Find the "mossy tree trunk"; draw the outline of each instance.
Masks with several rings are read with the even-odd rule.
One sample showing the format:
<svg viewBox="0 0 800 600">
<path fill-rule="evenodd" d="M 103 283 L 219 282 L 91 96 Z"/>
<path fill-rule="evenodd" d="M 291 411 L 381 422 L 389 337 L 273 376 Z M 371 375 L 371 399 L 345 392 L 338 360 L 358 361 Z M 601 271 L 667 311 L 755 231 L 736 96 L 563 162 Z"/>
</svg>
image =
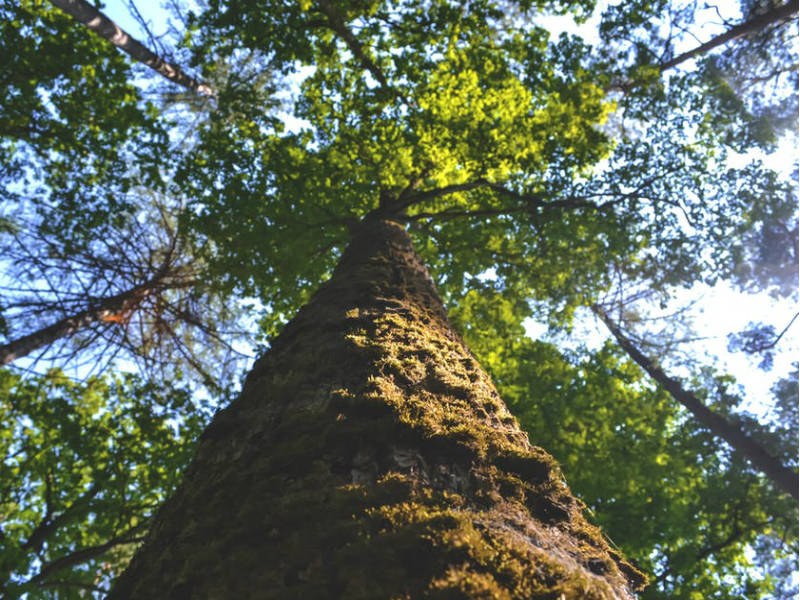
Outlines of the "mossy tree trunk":
<svg viewBox="0 0 800 600">
<path fill-rule="evenodd" d="M 401 225 L 374 217 L 355 227 L 352 241 L 332 277 L 286 327 L 251 371 L 240 397 L 217 415 L 201 438 L 196 456 L 176 494 L 163 506 L 142 548 L 113 588 L 110 599 L 169 598 L 173 599 L 286 598 L 320 599 L 481 598 L 511 599 L 630 598 L 644 578 L 607 545 L 599 531 L 584 520 L 580 503 L 570 494 L 552 457 L 530 443 L 467 348 L 452 329 L 431 278 Z"/>
</svg>

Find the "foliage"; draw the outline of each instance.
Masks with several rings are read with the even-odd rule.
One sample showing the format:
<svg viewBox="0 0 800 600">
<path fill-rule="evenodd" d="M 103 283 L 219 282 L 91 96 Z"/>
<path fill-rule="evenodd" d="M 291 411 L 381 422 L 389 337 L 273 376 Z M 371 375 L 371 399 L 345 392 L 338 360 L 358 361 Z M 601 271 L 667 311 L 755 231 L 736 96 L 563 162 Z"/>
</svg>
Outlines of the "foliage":
<svg viewBox="0 0 800 600">
<path fill-rule="evenodd" d="M 267 6 L 207 12 L 195 17 L 198 59 L 250 52 L 272 57 L 274 72 L 299 77 L 299 64 L 314 67 L 302 81 L 292 115 L 304 124 L 300 131 L 284 132 L 273 109 L 231 120 L 226 110 L 200 128 L 198 146 L 179 167 L 182 192 L 193 199 L 191 225 L 219 245 L 217 271 L 231 283 L 259 295 L 271 310 L 262 323 L 268 337 L 302 304 L 316 284 L 329 273 L 346 240 L 346 224 L 394 197 L 447 298 L 457 298 L 469 277 L 490 269 L 522 296 L 549 302 L 554 320 L 567 323 L 574 309 L 607 285 L 607 264 L 639 262 L 656 284 L 715 279 L 754 270 L 744 266 L 753 254 L 743 246 L 742 236 L 756 228 L 773 229 L 793 218 L 793 196 L 762 163 L 735 170 L 727 167 L 723 139 L 705 116 L 715 112 L 703 91 L 689 78 L 666 93 L 643 93 L 623 99 L 624 118 L 642 128 L 638 135 L 623 135 L 617 143 L 601 127 L 614 107 L 602 88 L 610 76 L 585 42 L 569 35 L 548 43 L 546 30 L 527 22 L 518 28 L 501 21 L 488 2 L 456 14 L 445 1 L 423 14 L 418 7 L 383 5 L 340 10 L 339 19 L 357 24 L 354 40 L 344 41 L 326 12 L 312 6 L 274 15 Z M 262 36 L 252 24 L 275 18 L 301 38 Z M 229 24 L 231 13 L 244 20 L 242 28 Z"/>
<path fill-rule="evenodd" d="M 127 375 L 75 383 L 56 370 L 41 376 L 23 377 L 7 369 L 0 372 L 0 490 L 0 595 L 5 598 L 83 598 L 90 591 L 102 591 L 130 558 L 133 550 L 142 539 L 154 510 L 172 489 L 191 455 L 194 443 L 206 420 L 193 405 L 188 394 L 178 388 L 146 383 Z"/>
<path fill-rule="evenodd" d="M 187 196 L 195 200 L 193 224 L 220 244 L 223 259 L 220 270 L 240 284 L 250 284 L 270 302 L 275 314 L 290 315 L 319 279 L 330 270 L 346 239 L 345 222 L 378 207 L 381 195 L 396 196 L 406 190 L 440 189 L 477 180 L 504 181 L 514 174 L 520 186 L 545 176 L 543 158 L 559 151 L 563 156 L 563 179 L 606 154 L 608 145 L 592 125 L 603 119 L 609 107 L 587 73 L 580 81 L 553 78 L 534 92 L 515 73 L 542 60 L 563 62 L 565 70 L 589 50 L 577 40 L 564 40 L 556 49 L 548 49 L 542 29 L 489 47 L 477 45 L 487 26 L 470 21 L 476 32 L 460 26 L 435 38 L 428 29 L 424 39 L 409 38 L 403 22 L 373 28 L 379 46 L 406 45 L 406 54 L 391 59 L 394 76 L 403 80 L 401 91 L 374 87 L 346 67 L 347 50 L 326 35 L 307 38 L 316 42 L 314 73 L 304 81 L 294 115 L 312 127 L 289 135 L 264 118 L 249 123 L 214 118 L 199 132 L 201 143 L 180 169 Z M 493 210 L 502 216 L 510 202 L 501 202 L 496 193 L 481 190 L 430 201 L 423 206 L 427 212 Z M 271 45 L 252 45 L 246 29 L 226 35 L 226 44 L 241 43 L 240 51 L 271 52 Z M 438 230 L 446 243 L 463 238 L 460 224 Z M 502 243 L 508 227 L 504 219 L 491 230 L 492 246 Z M 431 46 L 422 58 L 411 54 L 423 43 Z M 476 269 L 475 260 L 469 265 L 455 264 L 451 269 Z M 413 12 L 395 18 L 411 20 L 420 16 Z M 517 202 L 511 213 L 525 208 L 525 202 Z M 424 220 L 417 209 L 410 219 Z M 493 260 L 483 255 L 484 264 Z"/>
<path fill-rule="evenodd" d="M 790 566 L 797 552 L 797 512 L 791 498 L 785 496 L 680 409 L 664 391 L 650 386 L 637 366 L 623 357 L 610 342 L 593 353 L 564 352 L 549 344 L 526 338 L 520 321 L 527 311 L 491 289 L 478 287 L 470 291 L 461 306 L 450 314 L 463 329 L 466 341 L 489 371 L 510 408 L 517 414 L 534 443 L 549 449 L 558 460 L 571 487 L 587 504 L 591 514 L 623 552 L 651 576 L 651 585 L 643 593 L 642 598 L 736 598 L 768 595 L 782 581 L 768 574 L 779 565 Z M 783 409 L 772 431 L 740 416 L 743 424 L 789 464 L 796 464 L 796 397 L 791 395 L 797 381 L 790 376 L 778 391 Z M 731 378 L 711 378 L 698 386 L 715 391 L 708 400 L 715 409 L 730 413 L 741 400 L 732 393 Z M 783 597 L 790 597 L 788 583 Z M 751 548 L 760 548 L 754 557 Z"/>
<path fill-rule="evenodd" d="M 134 70 L 112 46 L 74 25 L 70 18 L 43 0 L 0 3 L 0 54 L 5 65 L 0 80 L 0 94 L 4 99 L 0 113 L 0 182 L 6 200 L 22 195 L 49 206 L 59 205 L 60 213 L 52 214 L 47 224 L 55 230 L 85 236 L 101 223 L 112 222 L 123 208 L 118 192 L 128 189 L 127 164 L 132 160 L 139 163 L 139 172 L 149 185 L 158 185 L 159 179 L 157 156 L 165 154 L 164 129 L 157 121 L 154 106 L 143 101 L 134 80 Z"/>
</svg>

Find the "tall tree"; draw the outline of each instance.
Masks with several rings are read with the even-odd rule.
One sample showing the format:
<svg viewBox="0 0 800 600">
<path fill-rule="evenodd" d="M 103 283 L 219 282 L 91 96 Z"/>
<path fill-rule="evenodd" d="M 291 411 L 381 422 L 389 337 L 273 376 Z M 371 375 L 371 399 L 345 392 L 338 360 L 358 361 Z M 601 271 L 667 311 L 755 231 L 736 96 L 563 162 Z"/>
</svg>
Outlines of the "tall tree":
<svg viewBox="0 0 800 600">
<path fill-rule="evenodd" d="M 796 472 L 782 464 L 779 457 L 774 456 L 738 424 L 730 422 L 726 417 L 715 412 L 708 407 L 692 392 L 684 387 L 681 382 L 667 375 L 660 366 L 641 352 L 624 334 L 619 326 L 600 305 L 593 305 L 592 310 L 608 328 L 619 344 L 637 364 L 670 393 L 673 398 L 687 408 L 697 420 L 729 444 L 772 480 L 776 486 L 796 499 L 800 496 L 800 481 Z"/>
<path fill-rule="evenodd" d="M 240 398 L 216 416 L 204 435 L 181 489 L 162 510 L 145 543 L 122 578 L 118 580 L 109 598 L 174 597 L 225 595 L 320 598 L 429 597 L 576 598 L 629 597 L 645 581 L 582 517 L 580 504 L 569 493 L 552 458 L 529 444 L 487 377 L 451 327 L 432 280 L 401 224 L 378 213 L 353 226 L 353 239 L 332 276 L 274 342 L 251 373 Z"/>
</svg>

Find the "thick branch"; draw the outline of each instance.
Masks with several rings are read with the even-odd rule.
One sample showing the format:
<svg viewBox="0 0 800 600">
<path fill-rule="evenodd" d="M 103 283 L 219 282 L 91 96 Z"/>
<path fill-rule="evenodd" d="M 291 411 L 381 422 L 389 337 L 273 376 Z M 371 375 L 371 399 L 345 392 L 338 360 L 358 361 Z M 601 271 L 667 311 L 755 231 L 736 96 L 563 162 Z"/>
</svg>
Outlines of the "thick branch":
<svg viewBox="0 0 800 600">
<path fill-rule="evenodd" d="M 135 60 L 144 64 L 172 82 L 182 86 L 201 95 L 214 96 L 213 90 L 207 85 L 186 74 L 180 67 L 161 58 L 137 40 L 132 37 L 104 14 L 96 8 L 84 0 L 50 0 L 52 4 L 70 15 L 100 36 L 104 38 L 125 52 Z"/>
<path fill-rule="evenodd" d="M 798 0 L 790 0 L 790 1 L 750 20 L 740 24 L 717 36 L 707 42 L 668 61 L 661 64 L 659 68 L 662 73 L 696 56 L 704 54 L 728 42 L 757 31 L 774 23 L 787 20 L 798 13 Z"/>
<path fill-rule="evenodd" d="M 496 183 L 487 183 L 487 187 L 503 195 L 528 203 L 527 209 L 540 207 L 545 208 L 588 208 L 601 209 L 617 202 L 616 200 L 605 202 L 601 204 L 597 204 L 580 197 L 572 197 L 545 202 L 542 195 L 534 194 L 523 194 L 507 188 L 504 185 Z"/>
<path fill-rule="evenodd" d="M 454 193 L 469 191 L 489 185 L 489 182 L 483 179 L 478 179 L 476 181 L 446 186 L 429 190 L 412 195 L 403 200 L 402 204 L 399 208 L 404 210 L 411 206 L 425 202 L 436 198 Z"/>
<path fill-rule="evenodd" d="M 788 493 L 797 501 L 799 484 L 798 473 L 785 466 L 775 457 L 769 454 L 761 444 L 722 416 L 708 408 L 692 393 L 684 389 L 680 382 L 670 377 L 652 361 L 641 353 L 622 332 L 619 327 L 599 305 L 593 305 L 592 310 L 604 323 L 620 345 L 636 363 L 640 365 L 652 378 L 671 394 L 673 398 L 690 411 L 699 422 L 710 429 L 713 434 L 723 439 L 737 452 L 747 458 L 756 469 L 764 473 L 780 489 Z"/>
<path fill-rule="evenodd" d="M 478 179 L 472 182 L 446 186 L 418 193 L 405 199 L 399 208 L 404 210 L 411 206 L 454 193 L 469 191 L 480 188 L 488 188 L 502 195 L 524 203 L 524 205 L 472 211 L 443 211 L 435 213 L 425 212 L 409 216 L 399 217 L 406 221 L 415 221 L 425 218 L 448 219 L 459 217 L 487 216 L 531 212 L 539 208 L 584 208 L 603 209 L 617 201 L 610 201 L 599 204 L 594 203 L 582 197 L 571 197 L 559 200 L 544 201 L 544 195 L 534 194 L 523 194 L 510 189 L 499 183 L 490 182 L 484 179 Z"/>
</svg>

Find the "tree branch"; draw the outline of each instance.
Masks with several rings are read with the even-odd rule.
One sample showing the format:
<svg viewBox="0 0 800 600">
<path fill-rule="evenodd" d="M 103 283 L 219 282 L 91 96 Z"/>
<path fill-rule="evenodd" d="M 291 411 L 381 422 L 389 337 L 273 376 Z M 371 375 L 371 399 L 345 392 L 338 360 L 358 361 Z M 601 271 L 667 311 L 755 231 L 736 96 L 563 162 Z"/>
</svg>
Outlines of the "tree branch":
<svg viewBox="0 0 800 600">
<path fill-rule="evenodd" d="M 38 574 L 31 579 L 28 583 L 39 585 L 41 586 L 46 585 L 45 581 L 50 574 L 80 564 L 97 557 L 101 556 L 114 547 L 121 545 L 136 543 L 144 540 L 144 536 L 128 536 L 134 531 L 128 531 L 126 535 L 118 536 L 102 544 L 81 549 L 70 554 L 43 565 Z"/>
<path fill-rule="evenodd" d="M 355 57 L 359 60 L 364 68 L 371 73 L 382 86 L 387 89 L 392 89 L 380 68 L 375 64 L 373 60 L 366 55 L 361 44 L 349 29 L 334 6 L 327 0 L 318 0 L 317 4 L 321 12 L 327 17 L 328 25 L 335 33 L 341 37 Z"/>
<path fill-rule="evenodd" d="M 333 4 L 327 0 L 318 0 L 317 4 L 320 10 L 327 18 L 325 25 L 337 34 L 345 43 L 355 58 L 359 60 L 363 68 L 367 70 L 380 84 L 385 89 L 392 93 L 407 105 L 414 105 L 413 101 L 396 88 L 390 85 L 385 75 L 378 65 L 366 54 L 362 45 L 348 27 Z"/>
<path fill-rule="evenodd" d="M 754 351 L 758 352 L 762 352 L 769 349 L 775 347 L 780 340 L 785 334 L 789 329 L 800 314 L 800 313 L 795 313 L 795 314 L 790 321 L 786 326 L 774 340 L 767 344 L 761 345 Z"/>
<path fill-rule="evenodd" d="M 104 14 L 96 8 L 84 0 L 50 0 L 53 5 L 65 12 L 105 39 L 125 52 L 135 60 L 144 64 L 170 81 L 201 95 L 213 97 L 215 92 L 207 85 L 186 74 L 180 67 L 158 56 L 140 42 L 132 37 Z"/>
<path fill-rule="evenodd" d="M 47 511 L 45 516 L 37 526 L 22 547 L 38 553 L 47 539 L 62 525 L 77 513 L 88 508 L 88 503 L 97 496 L 100 490 L 100 485 L 96 482 L 90 488 L 57 517 L 53 518 L 49 500 Z"/>
<path fill-rule="evenodd" d="M 752 466 L 763 473 L 779 488 L 797 500 L 799 495 L 799 486 L 798 473 L 782 464 L 778 459 L 770 454 L 759 442 L 748 435 L 738 426 L 707 407 L 691 392 L 685 389 L 679 381 L 668 376 L 659 366 L 642 354 L 622 332 L 620 328 L 599 305 L 595 304 L 590 308 L 607 327 L 619 344 L 638 365 L 643 369 L 677 401 L 693 414 L 696 419 L 716 436 L 726 441 L 732 449 L 748 459 Z"/>
<path fill-rule="evenodd" d="M 583 208 L 604 209 L 619 201 L 618 199 L 608 201 L 601 204 L 594 203 L 581 197 L 573 197 L 545 202 L 541 194 L 523 194 L 510 189 L 501 184 L 490 182 L 482 178 L 471 182 L 446 186 L 418 193 L 407 198 L 397 207 L 401 213 L 411 206 L 454 193 L 469 191 L 480 188 L 487 188 L 508 197 L 527 204 L 520 206 L 470 211 L 453 211 L 447 210 L 434 213 L 424 212 L 413 215 L 400 217 L 406 221 L 416 221 L 427 218 L 436 219 L 451 219 L 461 217 L 493 216 L 529 212 L 531 213 L 538 208 Z"/>
<path fill-rule="evenodd" d="M 773 9 L 762 15 L 757 16 L 732 28 L 704 43 L 674 58 L 659 65 L 659 69 L 662 73 L 696 56 L 707 52 L 730 41 L 749 34 L 777 22 L 787 21 L 798 12 L 798 0 L 790 0 L 784 4 Z"/>
</svg>

